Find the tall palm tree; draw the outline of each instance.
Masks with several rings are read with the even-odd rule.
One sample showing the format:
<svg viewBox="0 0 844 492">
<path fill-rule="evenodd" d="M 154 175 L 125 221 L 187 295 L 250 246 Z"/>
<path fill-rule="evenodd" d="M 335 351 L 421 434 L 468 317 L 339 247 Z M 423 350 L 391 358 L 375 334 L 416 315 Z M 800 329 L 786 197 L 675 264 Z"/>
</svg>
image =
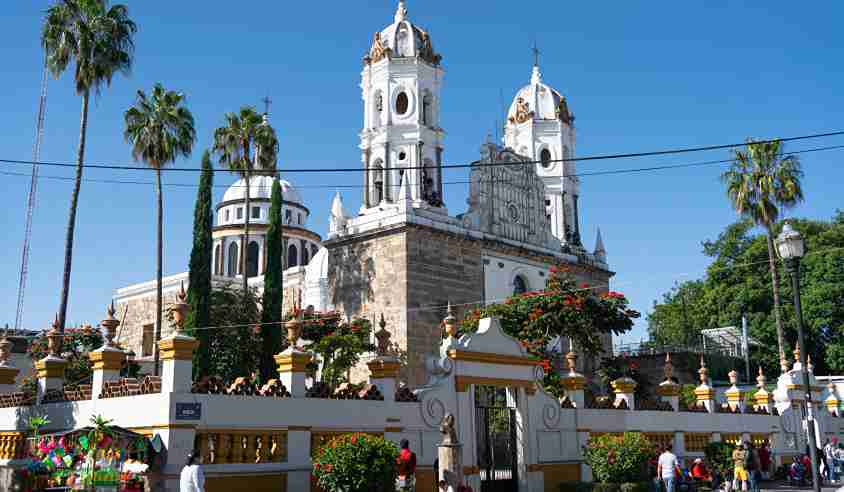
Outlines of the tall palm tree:
<svg viewBox="0 0 844 492">
<path fill-rule="evenodd" d="M 782 141 L 758 142 L 748 139 L 746 148 L 735 150 L 735 158 L 730 169 L 723 173 L 721 178 L 727 189 L 727 195 L 738 214 L 751 220 L 766 231 L 770 270 L 772 282 L 776 328 L 780 361 L 785 360 L 785 353 L 779 291 L 779 275 L 776 265 L 774 245 L 774 226 L 778 221 L 782 212 L 795 206 L 804 200 L 801 182 L 803 174 L 799 160 L 795 155 L 784 155 Z"/>
<path fill-rule="evenodd" d="M 83 168 L 90 94 L 92 90 L 98 95 L 103 85 L 109 86 L 115 73 L 129 74 L 134 49 L 133 36 L 136 31 L 136 24 L 129 19 L 127 6 L 119 4 L 109 7 L 107 0 L 60 0 L 47 10 L 42 30 L 41 42 L 46 54 L 47 67 L 57 79 L 71 62 L 75 61 L 74 77 L 77 94 L 82 97 L 82 107 L 76 171 L 72 193 L 66 237 L 63 280 L 58 319 L 59 330 L 64 331 L 69 293 L 76 215 Z"/>
<path fill-rule="evenodd" d="M 226 125 L 215 130 L 213 140 L 213 151 L 218 155 L 220 163 L 243 178 L 246 190 L 245 201 L 245 223 L 240 252 L 240 265 L 244 293 L 248 290 L 247 251 L 251 213 L 250 178 L 254 175 L 275 175 L 278 150 L 278 142 L 275 130 L 269 125 L 265 115 L 261 116 L 253 106 L 243 106 L 238 113 L 229 113 L 225 115 Z"/>
<path fill-rule="evenodd" d="M 155 170 L 156 178 L 157 212 L 156 293 L 156 313 L 154 359 L 154 374 L 158 375 L 159 353 L 157 343 L 161 336 L 162 313 L 163 241 L 163 199 L 161 185 L 161 169 L 181 156 L 188 157 L 191 153 L 196 137 L 193 115 L 183 104 L 185 96 L 183 94 L 166 90 L 160 83 L 155 85 L 149 97 L 142 91 L 138 90 L 135 104 L 124 112 L 125 126 L 124 137 L 132 146 L 132 154 L 134 159 L 145 163 Z"/>
</svg>

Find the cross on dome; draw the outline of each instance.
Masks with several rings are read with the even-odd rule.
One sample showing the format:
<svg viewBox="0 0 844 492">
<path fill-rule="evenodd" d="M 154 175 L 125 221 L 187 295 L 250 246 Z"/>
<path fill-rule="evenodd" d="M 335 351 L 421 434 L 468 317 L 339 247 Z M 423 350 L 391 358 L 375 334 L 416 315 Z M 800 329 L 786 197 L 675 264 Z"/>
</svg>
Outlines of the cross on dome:
<svg viewBox="0 0 844 492">
<path fill-rule="evenodd" d="M 407 9 L 404 0 L 400 0 L 397 9 L 394 19 L 396 23 L 403 22 L 407 17 Z"/>
</svg>

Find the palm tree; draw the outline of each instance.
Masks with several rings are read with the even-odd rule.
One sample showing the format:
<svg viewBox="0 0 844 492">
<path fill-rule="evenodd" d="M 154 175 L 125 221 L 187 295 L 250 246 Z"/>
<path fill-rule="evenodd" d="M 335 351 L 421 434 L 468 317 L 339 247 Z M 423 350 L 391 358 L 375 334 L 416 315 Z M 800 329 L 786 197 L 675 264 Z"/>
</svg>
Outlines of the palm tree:
<svg viewBox="0 0 844 492">
<path fill-rule="evenodd" d="M 767 235 L 767 244 L 772 282 L 776 328 L 780 361 L 785 360 L 785 353 L 779 291 L 779 275 L 776 265 L 774 245 L 774 227 L 778 220 L 782 211 L 792 208 L 804 200 L 800 181 L 803 176 L 799 160 L 795 155 L 784 155 L 782 141 L 770 141 L 756 142 L 749 138 L 745 150 L 735 150 L 735 159 L 728 171 L 724 172 L 721 178 L 727 189 L 727 195 L 738 214 L 752 220 L 756 225 L 764 228 Z"/>
<path fill-rule="evenodd" d="M 278 149 L 278 140 L 274 129 L 267 123 L 266 114 L 262 117 L 253 107 L 245 106 L 237 113 L 229 113 L 225 115 L 226 125 L 215 130 L 213 140 L 213 151 L 218 155 L 220 163 L 243 178 L 246 187 L 244 236 L 242 237 L 240 262 L 244 294 L 248 290 L 247 251 L 251 212 L 250 177 L 255 174 L 275 175 Z"/>
<path fill-rule="evenodd" d="M 161 336 L 162 312 L 162 284 L 163 270 L 162 266 L 163 246 L 163 201 L 161 185 L 161 169 L 180 156 L 188 157 L 191 153 L 196 137 L 193 115 L 183 104 L 184 94 L 168 91 L 160 84 L 156 84 L 149 97 L 142 91 L 138 91 L 135 105 L 126 110 L 124 114 L 125 124 L 124 138 L 132 145 L 132 154 L 135 160 L 144 162 L 155 170 L 156 178 L 157 212 L 157 231 L 156 312 L 154 360 L 154 374 L 158 375 L 159 353 L 157 343 Z"/>
<path fill-rule="evenodd" d="M 82 95 L 82 107 L 76 171 L 66 234 L 63 280 L 58 320 L 58 330 L 64 331 L 69 293 L 76 214 L 83 169 L 89 102 L 91 89 L 98 95 L 103 85 L 109 86 L 114 74 L 118 72 L 128 74 L 131 68 L 134 48 L 133 37 L 137 26 L 129 19 L 127 6 L 119 4 L 109 7 L 107 0 L 60 0 L 47 10 L 42 32 L 41 42 L 46 54 L 47 67 L 57 79 L 73 60 L 76 64 L 74 75 L 77 94 Z"/>
</svg>

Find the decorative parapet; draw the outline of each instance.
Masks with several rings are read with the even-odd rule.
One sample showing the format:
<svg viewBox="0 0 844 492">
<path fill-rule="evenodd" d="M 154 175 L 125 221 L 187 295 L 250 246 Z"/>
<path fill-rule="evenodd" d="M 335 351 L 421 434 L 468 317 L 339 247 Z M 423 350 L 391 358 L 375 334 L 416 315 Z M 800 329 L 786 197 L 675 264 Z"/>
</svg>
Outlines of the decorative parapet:
<svg viewBox="0 0 844 492">
<path fill-rule="evenodd" d="M 728 375 L 731 386 L 725 393 L 725 396 L 730 409 L 734 411 L 737 410 L 744 411 L 744 402 L 745 392 L 737 387 L 738 373 L 733 368 Z"/>
<path fill-rule="evenodd" d="M 698 371 L 701 383 L 694 391 L 698 407 L 703 407 L 710 413 L 716 411 L 715 404 L 715 391 L 709 383 L 708 372 L 703 356 L 701 356 L 700 363 L 700 368 Z"/>
<path fill-rule="evenodd" d="M 203 463 L 207 465 L 238 464 L 285 463 L 288 459 L 287 432 L 274 430 L 260 431 L 250 431 L 237 430 L 233 431 L 219 430 L 203 430 L 197 432 L 196 441 Z"/>
<path fill-rule="evenodd" d="M 766 413 L 770 413 L 771 397 L 772 396 L 766 389 L 766 378 L 760 366 L 758 370 L 757 384 L 758 389 L 754 395 L 755 407 L 756 410 L 764 409 Z"/>
</svg>

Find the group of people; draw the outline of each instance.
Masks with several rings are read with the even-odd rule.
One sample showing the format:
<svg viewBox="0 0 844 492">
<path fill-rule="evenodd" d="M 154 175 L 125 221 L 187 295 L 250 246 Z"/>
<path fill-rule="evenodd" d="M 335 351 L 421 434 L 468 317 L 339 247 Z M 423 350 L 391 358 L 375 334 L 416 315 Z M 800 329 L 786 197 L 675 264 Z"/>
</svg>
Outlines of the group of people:
<svg viewBox="0 0 844 492">
<path fill-rule="evenodd" d="M 751 443 L 739 442 L 731 455 L 732 469 L 723 471 L 716 469 L 710 470 L 702 458 L 695 459 L 691 469 L 682 469 L 677 456 L 673 454 L 671 444 L 661 449 L 655 463 L 655 471 L 654 482 L 656 492 L 674 492 L 682 485 L 690 484 L 683 489 L 692 490 L 695 484 L 703 482 L 710 482 L 712 490 L 723 488 L 725 492 L 737 491 L 748 492 L 759 492 L 760 480 L 767 478 L 771 463 L 771 454 L 766 444 L 756 449 Z"/>
</svg>

